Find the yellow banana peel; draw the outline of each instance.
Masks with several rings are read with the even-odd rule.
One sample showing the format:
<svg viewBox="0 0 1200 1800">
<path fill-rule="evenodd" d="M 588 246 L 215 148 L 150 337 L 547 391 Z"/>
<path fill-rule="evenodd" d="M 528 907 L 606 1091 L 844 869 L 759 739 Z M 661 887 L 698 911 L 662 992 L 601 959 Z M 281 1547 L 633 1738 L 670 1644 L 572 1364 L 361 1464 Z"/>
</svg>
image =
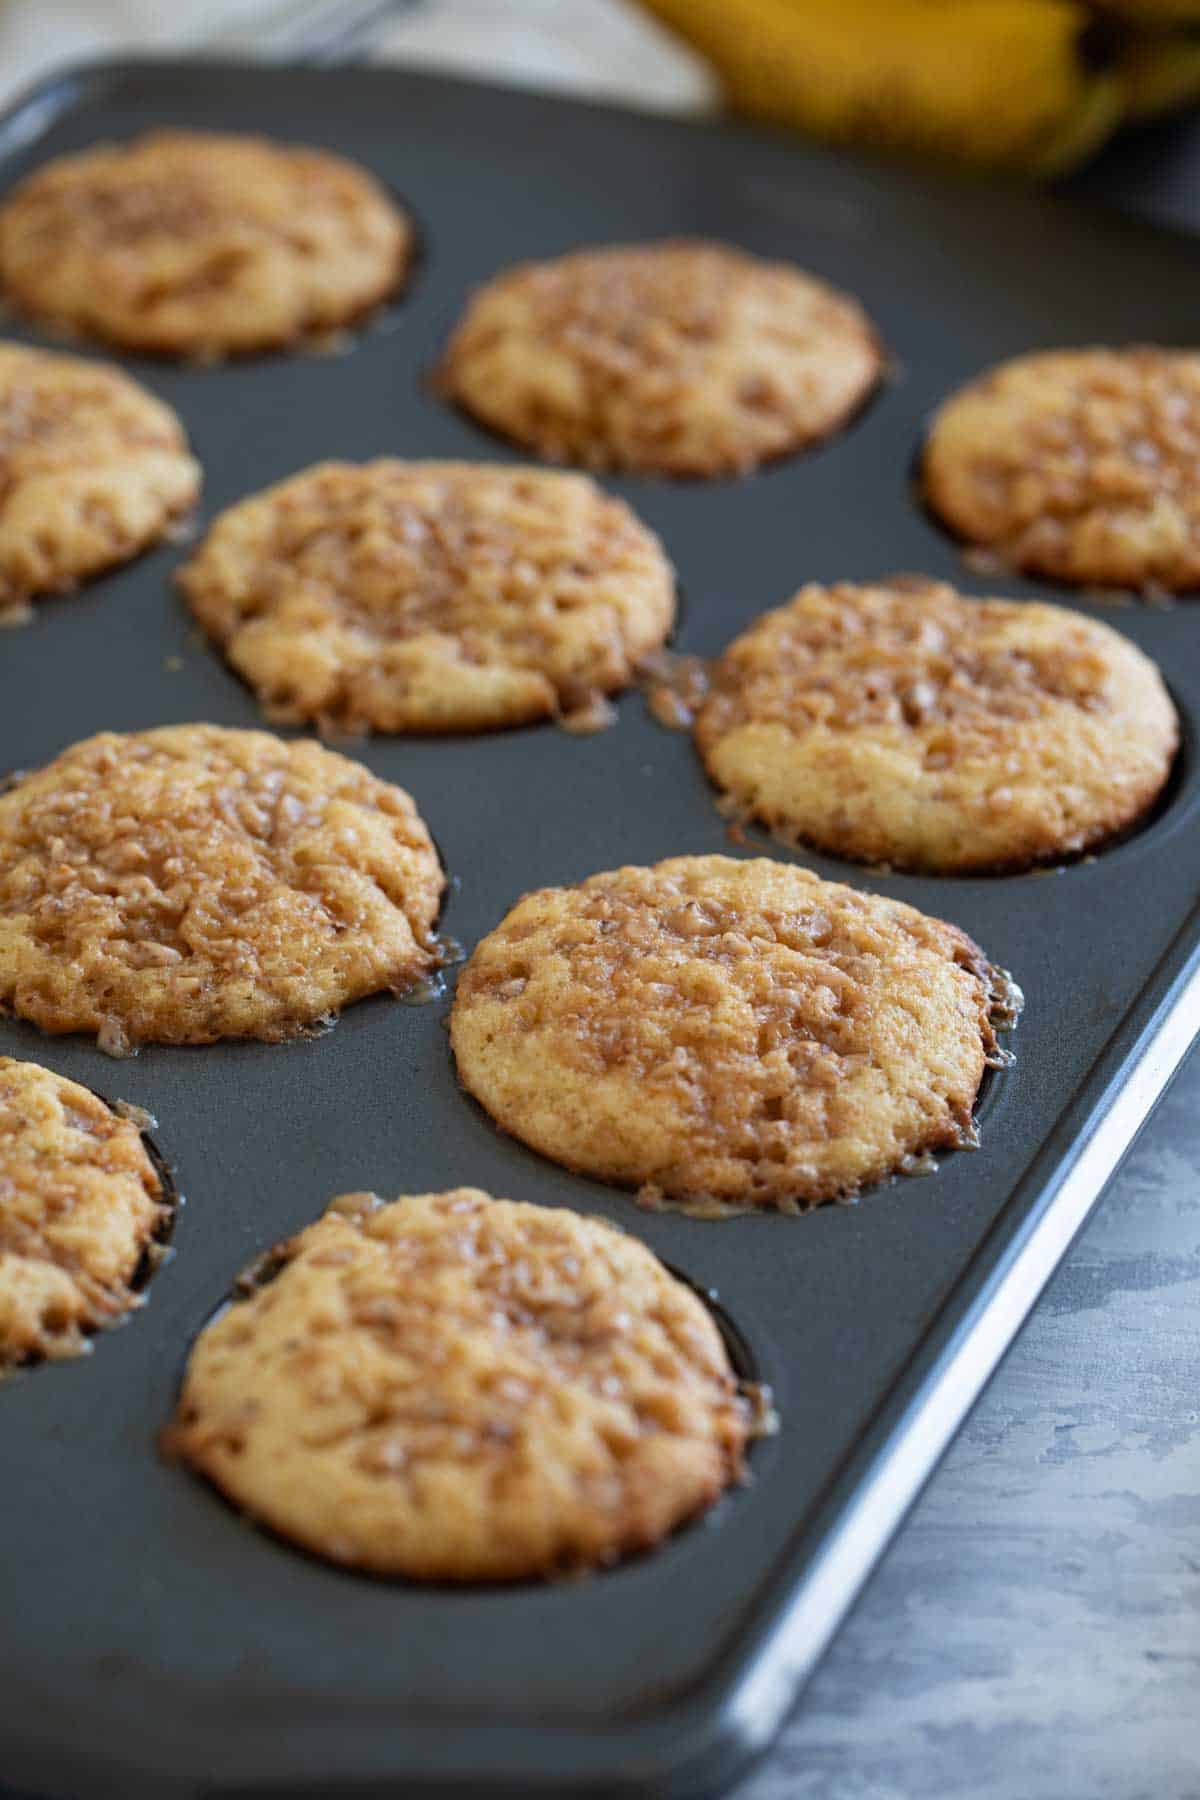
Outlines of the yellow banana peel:
<svg viewBox="0 0 1200 1800">
<path fill-rule="evenodd" d="M 1120 66 L 1126 94 L 1126 117 L 1135 120 L 1150 118 L 1176 110 L 1200 97 L 1200 37 L 1165 33 L 1133 40 L 1123 55 Z"/>
<path fill-rule="evenodd" d="M 1184 26 L 1190 23 L 1200 25 L 1200 0 L 1096 0 L 1098 10 L 1139 25 L 1164 26 Z"/>
<path fill-rule="evenodd" d="M 1178 31 L 1134 29 L 1078 0 L 642 0 L 649 11 L 711 61 L 734 109 L 760 119 L 796 127 L 828 142 L 864 145 L 1043 175 L 1058 173 L 1084 160 L 1126 119 L 1178 105 L 1200 92 L 1200 39 Z M 1172 19 L 1200 18 L 1200 0 L 1128 0 L 1128 8 Z"/>
</svg>

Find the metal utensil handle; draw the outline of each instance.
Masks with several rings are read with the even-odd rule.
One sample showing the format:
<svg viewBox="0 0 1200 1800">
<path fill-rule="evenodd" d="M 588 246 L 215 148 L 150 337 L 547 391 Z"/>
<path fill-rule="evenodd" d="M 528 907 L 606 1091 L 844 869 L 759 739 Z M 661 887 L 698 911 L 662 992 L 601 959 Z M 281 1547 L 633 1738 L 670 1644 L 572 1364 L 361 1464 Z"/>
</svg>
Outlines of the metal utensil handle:
<svg viewBox="0 0 1200 1800">
<path fill-rule="evenodd" d="M 235 22 L 203 34 L 198 43 L 208 52 L 272 59 L 284 59 L 322 65 L 352 60 L 374 26 L 390 14 L 413 9 L 421 0 L 280 0 L 266 9 L 256 7 L 239 23 Z"/>
</svg>

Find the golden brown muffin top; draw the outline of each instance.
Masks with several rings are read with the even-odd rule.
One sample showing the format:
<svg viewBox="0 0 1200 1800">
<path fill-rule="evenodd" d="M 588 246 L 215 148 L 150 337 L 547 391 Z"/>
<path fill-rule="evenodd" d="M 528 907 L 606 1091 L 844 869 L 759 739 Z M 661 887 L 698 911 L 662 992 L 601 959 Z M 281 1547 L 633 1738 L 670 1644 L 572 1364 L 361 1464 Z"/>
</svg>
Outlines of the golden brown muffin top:
<svg viewBox="0 0 1200 1800">
<path fill-rule="evenodd" d="M 226 1035 L 277 1039 L 314 1026 L 343 1005 L 370 992 L 409 985 L 433 965 L 432 932 L 444 883 L 436 852 L 410 797 L 354 762 L 312 743 L 283 741 L 269 734 L 191 724 L 129 734 L 103 733 L 74 746 L 0 796 L 0 1001 L 48 1031 L 97 1030 L 105 1048 L 120 1050 L 142 1041 L 205 1043 Z"/>
<path fill-rule="evenodd" d="M 752 1418 L 708 1309 L 640 1244 L 602 1221 L 459 1189 L 383 1202 L 369 1193 L 342 1196 L 316 1222 L 274 1253 L 194 1348 L 168 1447 L 207 1473 L 238 1505 L 317 1553 L 381 1573 L 457 1581 L 509 1579 L 584 1569 L 651 1545 L 739 1477 Z"/>
<path fill-rule="evenodd" d="M 674 615 L 674 576 L 658 541 L 627 507 L 583 476 L 484 464 L 379 460 L 362 465 L 327 463 L 305 471 L 223 513 L 179 577 L 193 610 L 276 717 L 395 731 L 475 729 L 575 711 L 593 697 L 628 684 L 637 658 L 663 640 Z"/>
<path fill-rule="evenodd" d="M 1039 352 L 1000 365 L 949 398 L 935 417 L 922 462 L 925 493 L 936 512 L 962 537 L 993 549 L 1009 566 L 1075 583 L 1181 591 L 1200 585 L 1200 492 L 1195 477 L 1200 450 L 1200 354 L 1149 347 Z"/>
<path fill-rule="evenodd" d="M 33 1063 L 0 1056 L 0 1368 L 36 1358 L 76 1356 L 86 1348 L 86 1334 L 113 1322 L 139 1303 L 133 1285 L 146 1255 L 167 1225 L 169 1210 L 158 1174 L 135 1123 L 115 1112 L 88 1090 Z"/>
<path fill-rule="evenodd" d="M 1008 868 L 1079 851 L 1130 825 L 1163 787 L 1179 739 L 1176 714 L 1156 667 L 1131 641 L 1104 624 L 1059 606 L 964 598 L 946 585 L 908 576 L 871 584 L 809 585 L 785 606 L 762 616 L 729 647 L 712 671 L 710 692 L 696 718 L 696 740 L 715 780 L 751 815 L 838 853 L 905 866 L 957 871 Z"/>
<path fill-rule="evenodd" d="M 275 143 L 258 137 L 170 129 L 56 158 L 21 181 L 0 210 L 0 278 L 10 299 L 37 318 L 132 348 L 174 355 L 217 355 L 281 346 L 349 322 L 400 286 L 411 253 L 411 224 L 367 171 L 328 151 Z"/>
<path fill-rule="evenodd" d="M 200 468 L 190 455 L 183 430 L 173 411 L 121 371 L 97 362 L 0 342 L 0 612 L 19 611 L 32 596 L 68 589 L 82 578 L 136 553 L 163 534 L 172 518 L 194 502 L 200 483 Z"/>
<path fill-rule="evenodd" d="M 715 243 L 673 242 L 587 249 L 546 262 L 518 266 L 495 277 L 475 294 L 448 347 L 441 374 L 449 392 L 485 423 L 542 455 L 596 467 L 698 475 L 744 472 L 764 460 L 819 439 L 844 422 L 876 384 L 882 358 L 869 322 L 857 303 L 800 270 Z"/>
<path fill-rule="evenodd" d="M 996 1056 L 997 973 L 963 932 L 901 903 L 822 880 L 807 870 L 764 859 L 695 856 L 595 875 L 577 886 L 528 894 L 476 948 L 458 982 L 450 1030 L 460 1078 L 503 1128 L 564 1165 L 691 1205 L 778 1206 L 790 1210 L 848 1194 L 923 1155 L 972 1138 L 971 1110 L 987 1061 Z"/>
</svg>

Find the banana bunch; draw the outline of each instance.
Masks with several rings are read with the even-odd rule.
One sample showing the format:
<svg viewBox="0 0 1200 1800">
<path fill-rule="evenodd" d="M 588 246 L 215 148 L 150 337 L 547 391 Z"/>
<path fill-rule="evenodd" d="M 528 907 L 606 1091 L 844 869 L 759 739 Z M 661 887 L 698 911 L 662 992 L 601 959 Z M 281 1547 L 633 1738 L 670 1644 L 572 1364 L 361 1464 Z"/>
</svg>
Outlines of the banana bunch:
<svg viewBox="0 0 1200 1800">
<path fill-rule="evenodd" d="M 863 144 L 1044 175 L 1056 174 L 1082 161 L 1121 124 L 1181 105 L 1200 95 L 1200 0 L 920 0 L 643 0 L 644 7 L 712 62 L 734 109 L 761 119 L 794 127 L 830 142 Z"/>
</svg>

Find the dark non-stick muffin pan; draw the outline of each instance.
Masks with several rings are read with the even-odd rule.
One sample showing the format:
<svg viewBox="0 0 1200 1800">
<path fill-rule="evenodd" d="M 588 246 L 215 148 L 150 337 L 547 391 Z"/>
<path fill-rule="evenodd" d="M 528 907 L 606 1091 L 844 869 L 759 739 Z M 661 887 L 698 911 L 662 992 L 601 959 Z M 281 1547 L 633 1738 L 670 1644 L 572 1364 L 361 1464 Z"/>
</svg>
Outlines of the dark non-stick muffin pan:
<svg viewBox="0 0 1200 1800">
<path fill-rule="evenodd" d="M 767 1743 L 862 1579 L 992 1369 L 1185 1049 L 1198 1021 L 1200 602 L 1123 606 L 972 571 L 912 498 L 909 465 L 931 407 L 985 364 L 1038 346 L 1193 340 L 1200 311 L 1200 246 L 1038 194 L 917 178 L 760 136 L 396 72 L 174 64 L 101 65 L 44 85 L 0 126 L 3 186 L 47 156 L 164 124 L 258 130 L 356 156 L 406 200 L 422 225 L 423 256 L 410 292 L 336 355 L 264 357 L 207 369 L 119 359 L 180 411 L 206 470 L 203 516 L 322 457 L 512 457 L 437 397 L 428 377 L 467 292 L 503 265 L 595 242 L 699 233 L 797 261 L 863 299 L 896 364 L 874 404 L 827 447 L 740 481 L 611 481 L 665 539 L 686 596 L 677 647 L 706 656 L 803 582 L 921 571 L 981 592 L 1063 598 L 1125 631 L 1161 663 L 1184 721 L 1184 750 L 1166 800 L 1141 832 L 1093 859 L 1027 877 L 943 880 L 892 876 L 796 853 L 819 872 L 898 897 L 962 925 L 1026 990 L 1015 1068 L 989 1077 L 979 1110 L 982 1146 L 842 1207 L 716 1222 L 639 1211 L 631 1196 L 565 1173 L 500 1134 L 455 1085 L 444 1004 L 359 1003 L 322 1037 L 288 1045 L 155 1049 L 115 1064 L 91 1044 L 0 1021 L 0 1047 L 148 1109 L 187 1202 L 145 1308 L 79 1363 L 27 1370 L 0 1389 L 0 1779 L 14 1788 L 70 1796 L 414 1795 L 421 1792 L 684 1795 L 715 1791 Z M 462 1591 L 374 1581 L 323 1564 L 250 1527 L 206 1485 L 156 1452 L 190 1344 L 245 1263 L 351 1188 L 394 1194 L 462 1183 L 617 1220 L 702 1290 L 715 1290 L 757 1378 L 772 1384 L 782 1429 L 753 1449 L 751 1482 L 657 1551 L 582 1582 Z M 415 795 L 455 879 L 444 927 L 470 948 L 525 889 L 682 852 L 792 855 L 754 834 L 734 848 L 686 736 L 661 729 L 632 692 L 611 729 L 583 738 L 546 726 L 479 738 L 366 740 L 349 751 Z M 90 732 L 195 720 L 261 725 L 254 699 L 196 634 L 170 583 L 183 550 L 167 546 L 73 596 L 38 604 L 34 623 L 0 636 L 0 765 L 29 769 Z"/>
</svg>

